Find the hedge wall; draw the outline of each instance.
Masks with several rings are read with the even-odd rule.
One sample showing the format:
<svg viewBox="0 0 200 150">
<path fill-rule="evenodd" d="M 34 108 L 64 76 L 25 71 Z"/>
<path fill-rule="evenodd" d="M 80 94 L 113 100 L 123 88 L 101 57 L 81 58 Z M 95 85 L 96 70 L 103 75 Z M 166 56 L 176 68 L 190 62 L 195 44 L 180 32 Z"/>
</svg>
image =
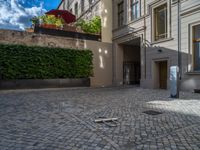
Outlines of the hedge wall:
<svg viewBox="0 0 200 150">
<path fill-rule="evenodd" d="M 44 79 L 67 78 L 83 78 L 91 76 L 93 67 L 92 61 L 93 57 L 91 50 L 82 50 L 55 48 L 41 47 L 35 46 L 35 47 L 20 45 L 10 45 L 0 44 L 0 78 L 5 79 Z"/>
</svg>

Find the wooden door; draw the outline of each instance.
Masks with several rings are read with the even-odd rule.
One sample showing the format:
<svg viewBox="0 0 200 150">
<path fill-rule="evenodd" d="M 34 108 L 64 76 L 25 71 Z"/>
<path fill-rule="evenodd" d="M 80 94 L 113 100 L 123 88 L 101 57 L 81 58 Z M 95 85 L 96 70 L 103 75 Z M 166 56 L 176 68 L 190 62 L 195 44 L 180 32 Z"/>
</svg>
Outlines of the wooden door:
<svg viewBox="0 0 200 150">
<path fill-rule="evenodd" d="M 167 89 L 167 61 L 161 61 L 163 62 L 159 62 L 159 88 L 162 89 Z"/>
</svg>

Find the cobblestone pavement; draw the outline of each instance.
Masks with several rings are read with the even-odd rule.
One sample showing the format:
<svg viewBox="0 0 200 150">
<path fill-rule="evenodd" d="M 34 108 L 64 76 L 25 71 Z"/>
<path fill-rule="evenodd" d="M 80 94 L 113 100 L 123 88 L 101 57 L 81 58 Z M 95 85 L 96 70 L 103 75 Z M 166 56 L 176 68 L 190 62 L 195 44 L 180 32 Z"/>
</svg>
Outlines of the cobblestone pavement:
<svg viewBox="0 0 200 150">
<path fill-rule="evenodd" d="M 181 99 L 177 100 L 168 98 L 170 92 L 163 90 L 150 90 L 133 87 L 119 88 L 103 88 L 93 89 L 89 88 L 75 89 L 56 89 L 36 90 L 0 91 L 0 150 L 19 150 L 23 149 L 48 150 L 55 149 L 60 150 L 64 149 L 68 150 L 99 150 L 103 149 L 107 150 L 111 149 L 124 150 L 147 149 L 155 150 L 157 149 L 174 150 L 178 149 L 183 150 L 196 150 L 200 149 L 200 95 L 191 93 L 181 93 Z M 93 120 L 102 117 L 119 117 L 117 124 L 104 123 L 96 124 Z M 156 115 L 149 115 L 142 112 L 149 110 L 153 110 L 163 113 Z M 117 125 L 112 127 L 109 125 Z"/>
</svg>

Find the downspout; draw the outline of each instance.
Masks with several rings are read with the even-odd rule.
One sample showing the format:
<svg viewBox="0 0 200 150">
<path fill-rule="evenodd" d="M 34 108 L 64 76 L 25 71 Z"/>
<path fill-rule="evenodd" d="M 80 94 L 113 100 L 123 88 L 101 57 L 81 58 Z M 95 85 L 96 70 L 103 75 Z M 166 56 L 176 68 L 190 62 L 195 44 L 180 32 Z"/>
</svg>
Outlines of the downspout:
<svg viewBox="0 0 200 150">
<path fill-rule="evenodd" d="M 63 0 L 63 10 L 65 10 L 65 0 Z"/>
<path fill-rule="evenodd" d="M 179 70 L 178 74 L 178 78 L 177 81 L 178 79 L 177 85 L 178 83 L 177 88 L 177 98 L 179 98 L 180 87 L 181 81 L 182 72 L 181 57 L 181 26 L 180 13 L 181 9 L 180 0 L 176 1 L 179 3 L 177 3 L 178 11 L 178 17 L 177 15 L 178 21 L 178 27 L 177 25 L 178 29 L 178 66 Z"/>
<path fill-rule="evenodd" d="M 69 10 L 69 0 L 67 0 L 67 10 Z"/>
<path fill-rule="evenodd" d="M 144 44 L 144 79 L 146 79 L 146 0 L 144 0 L 144 42 L 143 40 Z"/>
<path fill-rule="evenodd" d="M 112 85 L 114 85 L 115 81 L 115 48 L 113 40 L 112 41 Z M 114 0 L 112 0 L 112 30 L 114 27 L 114 19 L 115 21 L 114 16 L 114 4 L 115 6 Z M 112 40 L 113 38 L 113 30 L 112 32 Z"/>
</svg>

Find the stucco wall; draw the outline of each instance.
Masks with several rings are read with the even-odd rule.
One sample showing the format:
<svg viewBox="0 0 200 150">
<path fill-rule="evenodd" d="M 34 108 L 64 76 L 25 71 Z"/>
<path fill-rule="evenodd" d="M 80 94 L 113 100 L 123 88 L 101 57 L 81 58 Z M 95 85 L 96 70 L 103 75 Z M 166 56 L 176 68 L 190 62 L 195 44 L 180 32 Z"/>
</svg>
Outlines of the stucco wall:
<svg viewBox="0 0 200 150">
<path fill-rule="evenodd" d="M 53 36 L 41 34 L 37 34 L 25 32 L 20 31 L 6 30 L 0 30 L 0 43 L 13 44 L 19 44 L 33 46 L 43 46 L 54 47 L 69 48 L 73 48 L 82 49 L 84 46 L 84 41 L 82 40 L 69 38 L 65 37 Z"/>
<path fill-rule="evenodd" d="M 87 41 L 89 40 L 85 41 L 85 45 L 84 48 L 92 50 L 94 57 L 93 62 L 94 68 L 93 73 L 94 71 L 94 75 L 91 79 L 91 85 L 96 87 L 101 86 L 111 86 L 112 84 L 113 71 L 112 64 L 112 44 L 108 43 L 92 41 Z"/>
<path fill-rule="evenodd" d="M 110 0 L 101 0 L 101 12 L 102 28 L 102 33 L 101 31 L 102 37 L 102 42 L 105 42 L 112 43 L 112 23 L 113 25 L 112 20 L 112 1 Z"/>
</svg>

